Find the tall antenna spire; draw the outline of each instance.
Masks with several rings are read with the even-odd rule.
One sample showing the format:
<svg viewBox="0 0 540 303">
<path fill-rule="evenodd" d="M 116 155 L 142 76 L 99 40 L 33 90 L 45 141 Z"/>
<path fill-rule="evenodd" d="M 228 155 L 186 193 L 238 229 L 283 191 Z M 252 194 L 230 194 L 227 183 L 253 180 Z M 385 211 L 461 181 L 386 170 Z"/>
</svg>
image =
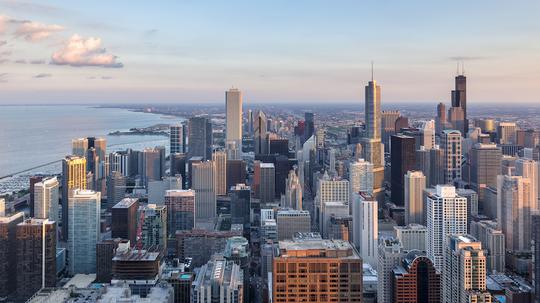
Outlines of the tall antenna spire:
<svg viewBox="0 0 540 303">
<path fill-rule="evenodd" d="M 372 83 L 374 79 L 374 63 L 375 62 L 371 61 L 371 79 Z"/>
<path fill-rule="evenodd" d="M 456 75 L 457 77 L 460 73 L 459 72 L 460 62 L 461 61 L 457 60 L 456 65 Z"/>
<path fill-rule="evenodd" d="M 464 61 L 462 61 L 462 70 L 461 75 L 463 75 L 464 77 L 465 74 Z"/>
</svg>

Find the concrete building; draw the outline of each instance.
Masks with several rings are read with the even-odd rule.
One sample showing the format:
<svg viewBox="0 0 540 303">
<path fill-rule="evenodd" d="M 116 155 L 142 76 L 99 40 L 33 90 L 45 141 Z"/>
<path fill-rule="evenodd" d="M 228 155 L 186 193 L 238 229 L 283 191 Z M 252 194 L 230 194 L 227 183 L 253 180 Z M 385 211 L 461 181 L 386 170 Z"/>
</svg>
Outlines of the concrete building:
<svg viewBox="0 0 540 303">
<path fill-rule="evenodd" d="M 413 223 L 406 226 L 394 226 L 394 230 L 397 238 L 402 246 L 403 250 L 408 251 L 414 250 L 425 251 L 427 250 L 426 245 L 427 231 L 427 227 L 423 225 Z"/>
<path fill-rule="evenodd" d="M 501 144 L 517 144 L 517 130 L 518 128 L 515 122 L 499 122 L 497 127 L 497 131 L 498 143 Z"/>
<path fill-rule="evenodd" d="M 139 206 L 137 218 L 143 218 L 141 240 L 143 245 L 143 249 L 149 249 L 151 248 L 163 251 L 167 251 L 167 234 L 168 236 L 167 228 L 168 210 L 167 206 L 152 204 L 146 204 L 148 205 Z M 193 218 L 193 212 L 191 212 L 191 216 L 187 218 Z M 170 208 L 175 209 L 176 204 Z M 177 229 L 179 224 L 175 221 Z M 136 225 L 140 224 L 140 222 Z"/>
<path fill-rule="evenodd" d="M 428 191 L 426 199 L 427 211 L 427 227 L 428 231 L 427 244 L 427 255 L 433 262 L 439 271 L 443 269 L 443 259 L 447 243 L 446 239 L 448 235 L 457 234 L 467 234 L 467 199 L 457 195 L 455 187 L 448 185 L 438 185 L 435 190 Z"/>
<path fill-rule="evenodd" d="M 483 220 L 481 221 L 475 221 L 471 222 L 470 234 L 479 241 L 486 253 L 486 268 L 488 273 L 498 272 L 502 274 L 505 270 L 505 234 L 497 226 L 497 222 L 494 220 Z"/>
<path fill-rule="evenodd" d="M 423 302 L 430 303 L 437 303 L 441 302 L 441 279 L 440 274 L 436 269 L 430 259 L 422 251 L 414 250 L 404 256 L 402 263 L 393 269 L 393 303 Z"/>
<path fill-rule="evenodd" d="M 195 206 L 196 220 L 207 221 L 213 221 L 217 215 L 215 183 L 215 163 L 211 161 L 207 161 L 203 162 L 192 164 L 193 172 L 192 188 L 195 192 Z"/>
<path fill-rule="evenodd" d="M 303 190 L 301 185 L 299 179 L 294 170 L 290 170 L 286 183 L 286 188 L 284 196 L 282 196 L 282 200 L 281 207 L 302 210 L 303 205 Z"/>
<path fill-rule="evenodd" d="M 222 151 L 215 151 L 212 155 L 212 161 L 215 166 L 215 175 L 214 173 L 215 181 L 215 189 L 216 195 L 223 196 L 227 194 L 227 156 L 226 152 Z"/>
<path fill-rule="evenodd" d="M 378 201 L 370 194 L 361 192 L 356 194 L 352 207 L 353 225 L 353 242 L 359 251 L 360 255 L 364 261 L 374 267 L 377 267 L 378 257 L 377 258 L 378 250 Z"/>
<path fill-rule="evenodd" d="M 273 163 L 260 163 L 259 170 L 260 168 L 260 181 L 259 185 L 260 201 L 262 203 L 269 203 L 274 202 L 275 198 L 275 168 Z"/>
<path fill-rule="evenodd" d="M 462 176 L 462 140 L 461 133 L 456 130 L 446 130 L 442 132 L 441 144 L 441 148 L 444 153 L 444 184 L 454 184 L 454 181 L 461 180 Z"/>
<path fill-rule="evenodd" d="M 242 149 L 242 122 L 243 118 L 242 109 L 243 102 L 242 97 L 242 93 L 239 89 L 231 88 L 230 90 L 226 91 L 225 95 L 226 101 L 226 143 L 234 142 L 237 148 L 240 152 Z"/>
<path fill-rule="evenodd" d="M 35 218 L 45 219 L 46 218 L 52 221 L 59 221 L 59 183 L 56 177 L 53 177 L 42 180 L 34 185 L 34 214 Z"/>
<path fill-rule="evenodd" d="M 205 160 L 211 160 L 213 142 L 212 125 L 210 119 L 206 117 L 191 117 L 188 124 L 189 140 L 188 138 L 189 151 L 188 149 L 189 158 L 194 157 L 201 157 Z"/>
<path fill-rule="evenodd" d="M 484 202 L 484 193 L 487 187 L 491 187 L 495 188 L 497 185 L 497 175 L 500 175 L 502 153 L 501 149 L 494 144 L 485 144 L 477 143 L 472 147 L 471 154 L 471 166 L 470 179 L 471 187 L 478 193 L 479 201 Z"/>
<path fill-rule="evenodd" d="M 211 258 L 213 254 L 222 253 L 226 246 L 227 239 L 236 236 L 242 236 L 242 230 L 236 230 L 220 231 L 214 230 L 210 231 L 201 229 L 195 229 L 191 230 L 176 231 L 176 254 L 179 259 L 182 260 L 186 258 L 192 258 L 192 267 L 194 268 L 199 267 L 207 263 Z"/>
<path fill-rule="evenodd" d="M 347 216 L 349 213 L 349 205 L 342 202 L 323 202 L 321 214 L 319 220 L 321 228 L 320 229 L 323 239 L 329 239 L 329 236 L 331 228 L 331 218 L 334 216 Z"/>
<path fill-rule="evenodd" d="M 185 144 L 184 139 L 184 134 L 183 125 L 178 124 L 176 125 L 170 125 L 170 152 L 171 154 L 178 153 L 182 153 L 184 149 L 183 146 Z"/>
<path fill-rule="evenodd" d="M 445 262 L 443 271 L 442 288 L 442 302 L 447 303 L 453 303 L 457 302 L 461 303 L 474 302 L 491 302 L 491 297 L 490 293 L 486 291 L 486 259 L 480 242 L 471 236 L 463 235 L 449 235 L 447 238 L 448 244 L 445 249 Z"/>
<path fill-rule="evenodd" d="M 101 193 L 89 190 L 75 190 L 69 200 L 69 229 L 68 244 L 67 248 L 68 254 L 69 274 L 75 274 L 80 273 L 87 274 L 96 272 L 96 256 L 95 249 L 100 236 Z"/>
<path fill-rule="evenodd" d="M 277 233 L 278 239 L 280 241 L 293 238 L 294 234 L 300 232 L 305 233 L 311 231 L 311 221 L 310 212 L 303 210 L 294 210 L 288 209 L 286 210 L 278 210 L 276 214 Z"/>
<path fill-rule="evenodd" d="M 227 261 L 223 259 L 216 259 L 210 261 L 200 269 L 192 284 L 192 303 L 219 302 L 224 302 L 239 303 L 248 302 L 246 297 L 244 301 L 244 284 L 243 273 L 238 265 L 231 261 Z"/>
<path fill-rule="evenodd" d="M 308 238 L 280 241 L 279 246 L 280 255 L 275 257 L 273 263 L 272 288 L 272 302 L 293 302 L 297 301 L 322 302 L 361 302 L 363 297 L 362 276 L 363 271 L 362 260 L 350 243 L 342 240 L 322 240 L 318 238 Z"/>
<path fill-rule="evenodd" d="M 394 293 L 393 288 L 394 280 L 393 269 L 401 263 L 403 255 L 401 243 L 397 239 L 391 238 L 384 239 L 379 243 L 378 250 L 377 279 L 377 303 L 393 303 Z"/>
<path fill-rule="evenodd" d="M 424 210 L 423 192 L 426 187 L 426 178 L 424 174 L 420 171 L 407 171 L 405 175 L 404 182 L 404 194 L 405 216 L 405 224 L 410 224 L 414 223 L 419 224 L 423 224 L 425 215 Z"/>
</svg>

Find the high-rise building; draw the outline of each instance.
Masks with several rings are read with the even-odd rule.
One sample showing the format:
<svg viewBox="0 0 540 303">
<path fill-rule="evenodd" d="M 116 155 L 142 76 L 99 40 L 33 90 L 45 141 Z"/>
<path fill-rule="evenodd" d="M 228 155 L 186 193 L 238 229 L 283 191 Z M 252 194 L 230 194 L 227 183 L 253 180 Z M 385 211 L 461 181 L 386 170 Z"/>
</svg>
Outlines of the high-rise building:
<svg viewBox="0 0 540 303">
<path fill-rule="evenodd" d="M 131 244 L 135 244 L 137 237 L 137 225 L 138 221 L 137 210 L 139 206 L 138 199 L 132 198 L 124 198 L 112 207 L 111 212 L 111 238 L 120 238 L 129 240 Z"/>
<path fill-rule="evenodd" d="M 368 193 L 359 192 L 354 194 L 355 198 L 352 206 L 353 226 L 353 242 L 358 249 L 363 260 L 367 263 L 374 267 L 377 267 L 378 257 L 378 202 L 373 196 Z"/>
<path fill-rule="evenodd" d="M 535 290 L 534 297 L 534 302 L 540 302 L 540 286 L 540 211 L 534 211 L 531 217 L 532 225 L 532 234 L 533 266 L 532 272 L 533 276 L 533 286 Z"/>
<path fill-rule="evenodd" d="M 110 153 L 108 157 L 109 169 L 109 174 L 112 174 L 114 172 L 118 172 L 122 174 L 124 176 L 130 176 L 130 155 L 129 151 L 116 151 L 111 153 Z"/>
<path fill-rule="evenodd" d="M 444 155 L 444 150 L 438 146 L 434 146 L 436 147 L 430 150 L 429 151 L 429 156 L 430 166 L 429 164 L 430 171 L 429 175 L 431 176 L 429 178 L 430 182 L 428 186 L 433 187 L 439 184 L 445 184 L 445 169 L 444 169 L 446 161 Z"/>
<path fill-rule="evenodd" d="M 358 160 L 350 163 L 349 170 L 349 184 L 350 188 L 349 197 L 352 203 L 353 193 L 363 192 L 373 194 L 373 164 L 364 160 L 363 158 Z"/>
<path fill-rule="evenodd" d="M 142 170 L 143 180 L 146 187 L 150 181 L 160 181 L 164 177 L 165 165 L 165 149 L 162 147 L 157 147 L 153 148 L 145 148 L 143 152 L 143 159 Z"/>
<path fill-rule="evenodd" d="M 38 183 L 34 184 L 34 214 L 35 218 L 45 219 L 47 218 L 52 221 L 59 221 L 59 183 L 56 177 L 55 177 L 45 179 Z"/>
<path fill-rule="evenodd" d="M 23 221 L 24 217 L 24 212 L 19 212 L 10 216 L 0 216 L 0 298 L 5 297 L 16 291 L 17 262 L 17 225 Z"/>
<path fill-rule="evenodd" d="M 196 211 L 198 206 L 196 197 L 198 193 L 193 190 L 167 190 L 165 196 L 165 205 L 167 209 L 167 230 L 168 234 L 174 236 L 177 230 L 190 230 L 195 227 L 195 223 L 198 218 L 196 215 Z M 201 201 L 201 208 L 207 206 L 202 203 L 204 201 Z"/>
<path fill-rule="evenodd" d="M 242 106 L 243 102 L 242 97 L 242 92 L 237 89 L 233 88 L 225 92 L 226 102 L 226 142 L 235 142 L 236 148 L 241 151 L 242 141 L 242 118 L 243 120 Z"/>
<path fill-rule="evenodd" d="M 287 209 L 283 210 L 278 210 L 276 214 L 277 234 L 278 239 L 280 240 L 292 239 L 295 233 L 309 233 L 311 230 L 311 217 L 309 212 L 304 210 L 294 210 Z"/>
<path fill-rule="evenodd" d="M 222 151 L 215 151 L 212 155 L 212 160 L 215 165 L 215 185 L 216 195 L 222 196 L 227 194 L 227 156 L 226 152 Z"/>
<path fill-rule="evenodd" d="M 126 191 L 126 177 L 121 173 L 117 171 L 112 171 L 109 175 L 107 179 L 107 208 L 110 209 L 124 198 Z"/>
<path fill-rule="evenodd" d="M 275 257 L 273 261 L 272 290 L 272 302 L 295 302 L 299 301 L 314 302 L 362 302 L 363 294 L 362 276 L 363 272 L 362 260 L 350 243 L 342 240 L 322 240 L 316 237 L 306 237 L 298 239 L 279 241 L 279 251 L 280 255 Z"/>
<path fill-rule="evenodd" d="M 431 303 L 437 303 L 441 302 L 441 280 L 440 273 L 437 271 L 432 262 L 423 252 L 414 249 L 404 256 L 402 263 L 393 269 L 393 302 L 398 303 L 420 302 Z"/>
<path fill-rule="evenodd" d="M 193 174 L 192 188 L 195 192 L 195 202 L 196 220 L 206 221 L 211 220 L 217 216 L 216 194 L 215 189 L 215 163 L 211 161 L 207 161 L 193 164 Z"/>
<path fill-rule="evenodd" d="M 343 217 L 349 215 L 349 205 L 343 202 L 324 202 L 322 205 L 321 212 L 319 215 L 319 223 L 320 227 L 319 229 L 321 233 L 323 238 L 327 239 L 331 238 L 329 236 L 331 228 L 331 221 L 332 217 L 337 216 Z"/>
<path fill-rule="evenodd" d="M 501 144 L 516 144 L 517 142 L 517 128 L 518 128 L 515 122 L 499 122 L 497 127 L 497 131 L 498 143 Z"/>
<path fill-rule="evenodd" d="M 448 243 L 445 249 L 445 261 L 443 270 L 442 289 L 442 302 L 447 303 L 452 303 L 457 302 L 461 303 L 474 302 L 491 302 L 491 294 L 486 291 L 486 259 L 481 243 L 471 236 L 470 235 L 448 235 L 446 240 Z"/>
<path fill-rule="evenodd" d="M 100 237 L 100 215 L 101 193 L 89 190 L 75 190 L 69 200 L 69 205 L 68 209 L 69 215 L 68 227 L 69 232 L 67 249 L 68 253 L 68 260 L 70 274 L 82 273 L 87 274 L 96 272 L 96 256 L 95 249 Z"/>
<path fill-rule="evenodd" d="M 486 252 L 486 264 L 487 272 L 490 273 L 497 272 L 502 274 L 505 270 L 505 236 L 501 229 L 498 228 L 496 220 L 483 220 L 479 221 L 471 221 L 470 234 L 481 242 L 483 248 Z"/>
<path fill-rule="evenodd" d="M 527 178 L 531 181 L 530 199 L 531 203 L 531 208 L 536 209 L 540 209 L 539 196 L 539 180 L 540 182 L 539 173 L 539 162 L 529 159 L 518 158 L 515 163 L 516 171 L 515 169 L 515 174 L 522 177 Z"/>
<path fill-rule="evenodd" d="M 68 201 L 72 190 L 77 189 L 87 189 L 86 163 L 86 159 L 84 157 L 74 156 L 66 156 L 62 161 L 62 238 L 67 241 L 68 235 L 68 212 Z"/>
<path fill-rule="evenodd" d="M 56 245 L 57 241 L 56 234 L 56 222 L 45 219 L 29 219 L 17 224 L 16 229 L 16 247 L 17 251 L 16 262 L 16 277 L 10 277 L 16 280 L 16 291 L 19 302 L 24 302 L 42 288 L 56 286 Z M 90 251 L 95 254 L 95 245 Z"/>
<path fill-rule="evenodd" d="M 425 149 L 432 149 L 435 145 L 435 121 L 433 120 L 429 120 L 422 123 L 421 132 L 422 135 L 421 146 L 424 146 Z"/>
<path fill-rule="evenodd" d="M 494 144 L 485 144 L 477 143 L 472 147 L 471 154 L 471 163 L 470 182 L 473 189 L 478 193 L 479 201 L 484 202 L 484 192 L 487 187 L 491 187 L 495 188 L 497 184 L 497 175 L 499 175 L 501 170 L 501 165 L 502 153 L 501 149 Z"/>
<path fill-rule="evenodd" d="M 405 226 L 394 226 L 394 230 L 397 238 L 401 244 L 404 251 L 411 251 L 413 250 L 426 251 L 427 226 L 422 225 L 413 223 Z"/>
<path fill-rule="evenodd" d="M 255 154 L 267 154 L 269 150 L 269 146 L 267 139 L 267 125 L 266 120 L 267 122 L 266 116 L 263 111 L 259 111 L 256 118 L 254 131 L 255 135 L 254 134 L 255 148 Z"/>
<path fill-rule="evenodd" d="M 391 199 L 393 203 L 399 206 L 404 206 L 404 197 L 405 193 L 404 186 L 404 178 L 408 171 L 414 170 L 415 162 L 415 139 L 412 137 L 399 134 L 391 136 Z"/>
<path fill-rule="evenodd" d="M 247 172 L 246 171 L 246 162 L 242 160 L 227 160 L 227 170 L 226 168 L 227 176 L 227 189 L 228 189 L 237 184 L 242 183 L 246 183 Z"/>
<path fill-rule="evenodd" d="M 201 157 L 205 160 L 210 160 L 212 153 L 212 146 L 213 142 L 212 125 L 210 119 L 206 117 L 191 117 L 189 120 L 189 137 L 188 141 L 189 149 L 189 157 Z"/>
<path fill-rule="evenodd" d="M 35 175 L 37 176 L 31 176 L 29 179 L 29 189 L 30 195 L 29 199 L 30 217 L 34 217 L 34 204 L 35 200 L 34 193 L 34 185 L 37 183 L 41 182 L 43 178 L 43 176 Z"/>
<path fill-rule="evenodd" d="M 381 241 L 378 247 L 377 281 L 377 303 L 390 303 L 394 302 L 393 282 L 394 280 L 393 269 L 400 264 L 403 256 L 402 247 L 399 241 L 393 238 L 388 238 Z"/>
<path fill-rule="evenodd" d="M 128 246 L 128 240 L 116 239 L 106 239 L 101 241 L 96 244 L 96 282 L 101 283 L 110 283 L 112 279 L 112 260 L 116 253 L 118 247 L 122 244 L 125 246 Z"/>
<path fill-rule="evenodd" d="M 143 249 L 157 248 L 158 250 L 167 251 L 167 234 L 168 207 L 164 205 L 148 204 L 147 205 L 139 206 L 138 213 L 138 218 L 143 218 L 143 224 L 141 230 L 141 240 L 143 245 Z M 170 208 L 174 208 L 176 204 Z"/>
<path fill-rule="evenodd" d="M 89 147 L 88 144 L 88 139 L 86 138 L 75 138 L 77 139 L 72 139 L 72 155 L 78 156 L 80 157 L 84 157 L 86 156 L 86 152 Z"/>
<path fill-rule="evenodd" d="M 184 140 L 183 133 L 184 135 L 183 126 L 179 124 L 176 125 L 170 125 L 170 152 L 171 154 L 176 153 L 182 153 L 183 151 Z"/>
<path fill-rule="evenodd" d="M 462 134 L 466 135 L 468 132 L 467 106 L 466 95 L 466 77 L 461 73 L 455 77 L 455 90 L 453 90 L 451 95 L 452 97 L 452 108 L 458 108 L 462 113 L 461 123 L 462 127 L 458 129 Z"/>
<path fill-rule="evenodd" d="M 364 159 L 373 164 L 373 185 L 374 187 L 373 194 L 381 203 L 384 196 L 383 184 L 384 180 L 384 146 L 381 142 L 381 90 L 379 85 L 372 79 L 365 88 L 365 121 L 366 137 L 364 138 L 363 145 Z"/>
<path fill-rule="evenodd" d="M 436 128 L 436 134 L 441 134 L 443 130 L 445 130 L 447 126 L 446 107 L 444 103 L 439 103 L 437 106 Z"/>
<path fill-rule="evenodd" d="M 192 303 L 219 302 L 241 303 L 250 301 L 244 297 L 244 286 L 244 280 L 243 273 L 240 266 L 231 261 L 227 261 L 218 257 L 218 259 L 211 260 L 200 269 L 192 284 Z"/>
<path fill-rule="evenodd" d="M 286 181 L 286 188 L 284 196 L 282 196 L 282 201 L 281 206 L 285 208 L 291 208 L 293 209 L 302 210 L 303 205 L 303 192 L 302 187 L 299 181 L 299 179 L 294 170 L 290 170 L 288 177 Z"/>
<path fill-rule="evenodd" d="M 427 255 L 433 262 L 439 271 L 443 269 L 443 258 L 447 243 L 446 239 L 448 235 L 457 234 L 467 234 L 467 199 L 457 195 L 455 187 L 448 185 L 437 185 L 435 190 L 427 190 L 426 200 L 427 224 L 428 231 L 427 244 Z"/>
<path fill-rule="evenodd" d="M 342 180 L 335 178 L 330 178 L 326 172 L 318 182 L 316 199 L 317 207 L 320 208 L 324 202 L 342 202 L 348 204 L 350 201 L 349 194 L 350 186 L 348 180 Z"/>
<path fill-rule="evenodd" d="M 407 171 L 405 177 L 404 184 L 405 224 L 417 223 L 418 224 L 424 224 L 424 216 L 425 218 L 424 209 L 423 193 L 426 186 L 426 178 L 421 171 Z"/>
<path fill-rule="evenodd" d="M 187 155 L 183 153 L 171 153 L 170 156 L 170 175 L 173 176 L 180 175 L 182 176 L 183 184 L 183 188 L 185 188 L 185 183 L 188 178 L 186 169 Z"/>
<path fill-rule="evenodd" d="M 497 219 L 505 236 L 506 242 L 506 249 L 513 251 L 526 251 L 530 250 L 531 234 L 531 210 L 534 206 L 536 201 L 531 201 L 531 191 L 533 186 L 530 179 L 519 176 L 498 175 L 497 198 Z"/>
<path fill-rule="evenodd" d="M 259 170 L 260 168 L 260 184 L 259 182 L 260 202 L 263 203 L 269 203 L 274 202 L 275 198 L 275 167 L 273 163 L 260 163 Z"/>
<path fill-rule="evenodd" d="M 251 187 L 244 184 L 238 184 L 235 186 L 231 187 L 229 195 L 231 200 L 231 218 L 233 224 L 242 224 L 245 226 L 249 225 L 250 221 L 251 201 Z"/>
<path fill-rule="evenodd" d="M 400 112 L 395 110 L 386 110 L 381 112 L 381 118 L 382 138 L 382 142 L 384 145 L 386 150 L 388 151 L 386 148 L 390 146 L 390 136 L 396 134 L 396 123 L 397 119 L 401 116 Z"/>
<path fill-rule="evenodd" d="M 462 172 L 461 168 L 462 158 L 462 149 L 461 145 L 462 141 L 461 133 L 456 130 L 446 130 L 442 132 L 441 144 L 442 142 L 441 148 L 444 153 L 444 183 L 449 184 L 453 184 L 457 180 L 461 180 Z"/>
</svg>

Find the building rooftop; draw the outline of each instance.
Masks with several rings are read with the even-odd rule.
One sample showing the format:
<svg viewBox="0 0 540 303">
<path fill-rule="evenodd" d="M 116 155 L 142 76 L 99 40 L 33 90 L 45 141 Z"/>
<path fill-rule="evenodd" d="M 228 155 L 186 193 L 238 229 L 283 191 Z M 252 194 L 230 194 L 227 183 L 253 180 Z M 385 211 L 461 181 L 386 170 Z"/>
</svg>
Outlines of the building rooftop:
<svg viewBox="0 0 540 303">
<path fill-rule="evenodd" d="M 96 278 L 96 274 L 77 274 L 67 282 L 64 286 L 64 288 L 68 288 L 71 286 L 73 286 L 77 288 L 86 288 L 90 286 L 94 281 Z"/>
<path fill-rule="evenodd" d="M 123 198 L 122 200 L 117 203 L 117 204 L 113 206 L 113 209 L 126 208 L 128 208 L 138 201 L 138 199 L 134 198 Z"/>
<path fill-rule="evenodd" d="M 145 250 L 140 250 L 132 249 L 134 250 L 129 250 L 123 253 L 118 253 L 114 256 L 112 260 L 115 261 L 146 261 L 153 262 L 159 259 L 160 253 L 158 252 L 149 252 Z"/>
<path fill-rule="evenodd" d="M 5 217 L 0 216 L 0 223 L 9 223 L 20 218 L 24 218 L 24 214 L 23 212 L 20 212 L 13 214 L 9 216 L 3 216 Z"/>
<path fill-rule="evenodd" d="M 195 196 L 195 191 L 190 189 L 185 189 L 187 190 L 166 190 L 165 196 L 172 197 L 188 197 Z"/>
<path fill-rule="evenodd" d="M 349 242 L 340 240 L 330 240 L 322 239 L 324 240 L 304 239 L 298 239 L 294 240 L 279 241 L 279 248 L 281 253 L 281 257 L 288 258 L 286 257 L 319 258 L 360 258 Z"/>
</svg>

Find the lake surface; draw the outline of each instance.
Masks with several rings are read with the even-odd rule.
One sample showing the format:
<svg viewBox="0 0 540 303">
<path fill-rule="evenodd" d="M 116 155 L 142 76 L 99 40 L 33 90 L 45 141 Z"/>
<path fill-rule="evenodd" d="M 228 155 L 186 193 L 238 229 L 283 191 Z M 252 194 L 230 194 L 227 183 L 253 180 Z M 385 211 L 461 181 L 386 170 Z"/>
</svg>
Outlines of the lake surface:
<svg viewBox="0 0 540 303">
<path fill-rule="evenodd" d="M 129 148 L 138 149 L 160 145 L 168 146 L 168 138 L 163 136 L 107 136 L 110 131 L 126 131 L 134 127 L 145 127 L 161 123 L 171 124 L 181 122 L 181 118 L 138 112 L 134 112 L 124 109 L 106 108 L 78 105 L 52 105 L 50 106 L 0 106 L 0 176 L 6 175 L 60 159 L 71 153 L 71 139 L 81 137 L 106 137 L 108 146 L 107 152 Z M 30 173 L 50 173 L 59 172 L 60 164 L 41 168 Z M 0 180 L 4 183 L 10 180 Z"/>
</svg>

